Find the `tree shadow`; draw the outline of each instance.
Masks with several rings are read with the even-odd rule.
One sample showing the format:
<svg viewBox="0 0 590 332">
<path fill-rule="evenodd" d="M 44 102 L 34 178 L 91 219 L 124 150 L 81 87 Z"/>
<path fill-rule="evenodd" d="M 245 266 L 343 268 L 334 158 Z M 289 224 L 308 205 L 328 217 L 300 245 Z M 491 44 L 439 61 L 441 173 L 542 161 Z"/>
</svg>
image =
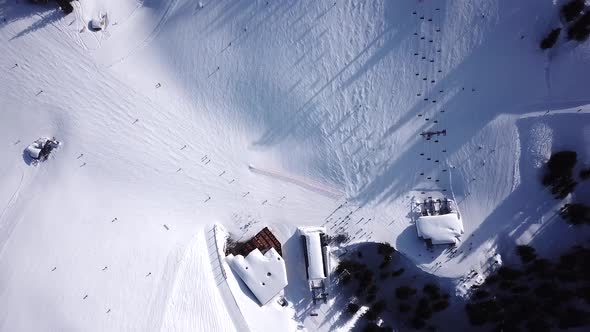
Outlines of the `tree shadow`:
<svg viewBox="0 0 590 332">
<path fill-rule="evenodd" d="M 64 16 L 64 15 L 57 5 L 52 3 L 44 5 L 40 4 L 21 3 L 17 3 L 7 0 L 0 0 L 0 25 L 4 25 L 24 19 L 36 16 L 40 18 L 25 29 L 21 31 L 11 38 L 10 41 L 17 39 L 44 27 L 49 24 L 55 23 Z"/>
<path fill-rule="evenodd" d="M 563 222 L 558 214 L 559 208 L 562 204 L 562 200 L 556 200 L 548 189 L 541 184 L 544 168 L 535 169 L 535 157 L 530 153 L 531 149 L 526 142 L 521 142 L 522 149 L 519 162 L 520 176 L 520 183 L 514 191 L 510 193 L 478 227 L 468 241 L 463 242 L 459 249 L 463 253 L 460 257 L 460 261 L 465 259 L 485 242 L 489 241 L 491 236 L 496 238 L 500 251 L 505 243 L 508 248 L 513 248 L 515 242 L 528 232 L 534 242 L 537 237 L 550 238 L 553 231 L 575 238 L 574 230 L 567 226 L 558 224 Z M 552 148 L 553 152 L 561 150 L 565 147 L 577 146 L 584 135 L 584 114 L 563 114 L 554 116 L 548 123 L 553 130 L 556 142 L 552 142 Z M 520 137 L 529 137 L 528 133 L 535 123 L 544 122 L 542 117 L 526 118 L 516 121 Z M 530 233 L 531 226 L 536 226 L 536 231 Z M 563 249 L 569 248 L 569 242 Z M 562 136 L 556 139 L 557 135 Z M 555 242 L 554 238 L 551 242 Z"/>
<path fill-rule="evenodd" d="M 422 98 L 431 96 L 423 94 L 413 106 L 406 111 L 381 137 L 380 146 L 387 146 L 389 141 L 403 128 L 412 128 L 416 139 L 405 137 L 397 140 L 408 142 L 404 148 L 405 152 L 395 158 L 391 158 L 375 166 L 376 174 L 371 181 L 360 185 L 359 190 L 352 197 L 362 205 L 377 200 L 380 204 L 409 191 L 416 182 L 416 175 L 408 174 L 408 170 L 420 169 L 425 173 L 433 172 L 438 168 L 433 162 L 421 169 L 422 162 L 418 156 L 427 147 L 419 141 L 419 135 L 423 130 L 435 128 L 446 129 L 442 123 L 450 125 L 461 129 L 449 131 L 445 137 L 440 139 L 440 145 L 445 147 L 446 153 L 440 153 L 441 148 L 433 159 L 445 160 L 465 145 L 489 123 L 501 114 L 520 114 L 540 110 L 548 104 L 563 104 L 563 101 L 552 100 L 546 103 L 547 88 L 545 83 L 544 64 L 545 59 L 542 53 L 532 56 L 523 50 L 518 38 L 505 38 L 510 33 L 506 30 L 515 25 L 524 15 L 530 15 L 527 8 L 521 7 L 511 11 L 503 21 L 503 25 L 487 33 L 484 39 L 457 65 L 441 79 L 437 79 L 430 90 L 434 92 L 445 91 L 436 98 L 440 101 L 434 105 L 430 101 L 424 102 Z M 527 65 L 515 66 L 525 56 L 528 60 Z M 581 102 L 565 102 L 570 106 L 584 104 Z M 500 49 L 505 51 L 502 55 L 497 55 Z M 431 116 L 418 117 L 419 113 Z M 445 110 L 444 114 L 436 111 L 441 109 Z M 440 120 L 439 124 L 434 124 L 433 120 Z"/>
</svg>

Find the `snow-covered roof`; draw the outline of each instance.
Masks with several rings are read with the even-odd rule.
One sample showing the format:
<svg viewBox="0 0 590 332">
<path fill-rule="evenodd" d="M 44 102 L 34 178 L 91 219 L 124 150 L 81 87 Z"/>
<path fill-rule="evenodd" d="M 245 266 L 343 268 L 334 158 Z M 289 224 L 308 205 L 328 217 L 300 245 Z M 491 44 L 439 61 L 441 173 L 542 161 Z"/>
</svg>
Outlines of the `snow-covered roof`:
<svg viewBox="0 0 590 332">
<path fill-rule="evenodd" d="M 308 265 L 307 270 L 309 280 L 321 279 L 325 279 L 324 266 L 322 251 L 321 239 L 320 234 L 324 233 L 325 229 L 321 228 L 313 227 L 315 228 L 301 228 L 300 233 L 304 236 L 306 243 L 307 259 Z"/>
<path fill-rule="evenodd" d="M 464 231 L 462 222 L 457 213 L 449 213 L 449 214 L 429 216 L 420 216 L 416 222 L 417 231 L 419 236 L 425 239 L 431 239 L 433 244 L 455 244 L 459 241 L 459 237 Z"/>
<path fill-rule="evenodd" d="M 227 256 L 227 260 L 232 269 L 237 273 L 262 305 L 266 304 L 288 284 L 285 263 L 283 259 L 273 247 L 263 255 L 257 248 L 244 257 L 240 255 L 235 256 L 231 255 Z"/>
<path fill-rule="evenodd" d="M 26 150 L 30 157 L 34 159 L 38 159 L 41 151 L 41 148 L 34 144 L 32 144 L 28 146 Z"/>
</svg>

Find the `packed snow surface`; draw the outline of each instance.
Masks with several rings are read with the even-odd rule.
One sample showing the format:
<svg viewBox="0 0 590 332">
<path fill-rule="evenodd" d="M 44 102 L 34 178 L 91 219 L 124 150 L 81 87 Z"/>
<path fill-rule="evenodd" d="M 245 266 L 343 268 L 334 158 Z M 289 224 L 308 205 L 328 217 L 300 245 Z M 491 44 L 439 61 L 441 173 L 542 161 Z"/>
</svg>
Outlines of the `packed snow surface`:
<svg viewBox="0 0 590 332">
<path fill-rule="evenodd" d="M 280 312 L 276 323 L 291 331 L 300 325 L 311 330 L 331 330 L 333 321 L 322 316 L 310 317 L 309 290 L 305 282 L 300 238 L 294 235 L 298 226 L 323 225 L 329 235 L 347 233 L 352 241 L 387 241 L 421 268 L 439 276 L 458 279 L 516 243 L 534 243 L 539 252 L 548 252 L 582 239 L 585 234 L 567 227 L 555 214 L 560 205 L 538 181 L 540 167 L 554 150 L 575 149 L 581 166 L 590 164 L 590 123 L 589 118 L 590 46 L 560 39 L 554 49 L 543 53 L 538 47 L 539 40 L 559 23 L 559 1 L 519 0 L 391 0 L 210 0 L 83 0 L 72 2 L 75 11 L 66 17 L 52 5 L 32 5 L 22 1 L 0 0 L 0 143 L 0 320 L 0 331 L 237 331 L 246 325 L 265 332 L 269 326 L 256 324 L 265 313 Z M 284 292 L 290 306 L 282 309 L 258 304 L 233 294 L 243 290 L 239 281 L 223 277 L 210 232 L 216 222 L 237 238 L 256 228 L 286 225 L 284 256 L 289 283 Z M 461 213 L 465 234 L 451 255 L 442 250 L 429 251 L 417 236 L 411 217 L 412 203 L 429 197 L 454 199 Z M 26 147 L 36 138 L 56 136 L 64 145 L 36 168 L 27 163 Z M 91 31 L 90 20 L 109 17 L 102 31 Z M 447 134 L 425 139 L 420 133 L 443 131 Z M 581 193 L 590 193 L 588 181 L 577 186 Z"/>
</svg>

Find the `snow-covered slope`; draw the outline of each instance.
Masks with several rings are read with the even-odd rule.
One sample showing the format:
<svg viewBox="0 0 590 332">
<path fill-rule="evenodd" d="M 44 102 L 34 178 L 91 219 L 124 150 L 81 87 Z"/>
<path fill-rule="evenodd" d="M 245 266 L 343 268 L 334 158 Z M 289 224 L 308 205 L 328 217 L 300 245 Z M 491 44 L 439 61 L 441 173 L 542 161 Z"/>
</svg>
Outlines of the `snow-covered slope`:
<svg viewBox="0 0 590 332">
<path fill-rule="evenodd" d="M 325 225 L 331 233 L 343 229 L 358 241 L 369 239 L 390 242 L 423 268 L 448 277 L 458 277 L 491 256 L 499 243 L 527 242 L 546 233 L 554 220 L 552 206 L 535 211 L 535 203 L 554 202 L 536 183 L 531 155 L 545 159 L 551 150 L 565 146 L 577 148 L 582 162 L 588 163 L 589 46 L 560 42 L 557 48 L 544 54 L 538 48 L 538 40 L 559 22 L 555 1 L 521 0 L 434 1 L 192 0 L 80 0 L 67 18 L 53 8 L 0 0 L 0 142 L 0 233 L 0 329 L 10 331 L 43 330 L 235 330 L 219 294 L 202 243 L 207 225 L 218 222 L 237 234 L 247 224 Z M 451 260 L 426 251 L 417 237 L 410 215 L 412 200 L 441 195 L 452 196 L 459 205 L 465 228 L 462 243 Z M 65 144 L 45 163 L 33 168 L 22 155 L 26 146 L 41 136 L 54 136 Z M 109 24 L 103 32 L 88 32 L 88 22 L 106 13 Z M 437 144 L 418 135 L 425 130 L 447 130 Z M 560 135 L 570 121 L 577 124 L 575 134 Z M 574 231 L 562 227 L 560 236 L 573 236 Z"/>
</svg>

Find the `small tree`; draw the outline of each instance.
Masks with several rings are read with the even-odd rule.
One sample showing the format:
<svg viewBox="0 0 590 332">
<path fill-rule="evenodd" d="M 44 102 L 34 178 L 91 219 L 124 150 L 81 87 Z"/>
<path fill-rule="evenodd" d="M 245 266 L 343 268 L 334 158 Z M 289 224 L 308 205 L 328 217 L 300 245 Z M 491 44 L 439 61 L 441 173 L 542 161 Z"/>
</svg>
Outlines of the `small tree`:
<svg viewBox="0 0 590 332">
<path fill-rule="evenodd" d="M 427 283 L 423 288 L 423 292 L 428 295 L 432 299 L 436 299 L 440 297 L 440 288 L 436 285 L 431 283 Z"/>
<path fill-rule="evenodd" d="M 568 32 L 568 39 L 573 40 L 579 41 L 581 42 L 586 40 L 590 35 L 590 11 L 585 13 L 569 27 Z"/>
<path fill-rule="evenodd" d="M 391 275 L 393 277 L 397 277 L 403 274 L 405 270 L 404 268 L 400 268 L 400 269 L 393 271 Z"/>
<path fill-rule="evenodd" d="M 340 245 L 345 242 L 349 240 L 350 236 L 346 233 L 342 233 L 335 236 L 330 239 L 332 243 L 336 245 Z"/>
<path fill-rule="evenodd" d="M 380 255 L 387 256 L 392 256 L 395 251 L 395 249 L 388 243 L 379 243 L 378 246 L 378 252 Z"/>
<path fill-rule="evenodd" d="M 561 217 L 571 224 L 574 225 L 590 224 L 590 207 L 583 204 L 575 203 L 571 204 L 566 204 L 560 209 L 560 213 Z"/>
<path fill-rule="evenodd" d="M 561 13 L 566 21 L 566 22 L 570 22 L 572 21 L 577 17 L 578 17 L 584 8 L 585 2 L 585 0 L 573 0 L 563 5 L 561 9 Z"/>
<path fill-rule="evenodd" d="M 540 48 L 543 50 L 548 49 L 553 47 L 557 41 L 561 32 L 561 28 L 557 28 L 555 29 L 554 29 L 542 40 L 540 44 Z"/>
<path fill-rule="evenodd" d="M 353 303 L 352 302 L 347 305 L 347 309 L 346 309 L 349 314 L 354 315 L 360 308 L 359 304 Z"/>
<path fill-rule="evenodd" d="M 379 314 L 386 308 L 386 304 L 384 300 L 380 300 L 376 302 L 375 302 L 366 313 L 365 316 L 367 320 L 372 321 L 376 320 L 377 319 Z"/>
<path fill-rule="evenodd" d="M 528 263 L 536 259 L 536 255 L 535 250 L 533 247 L 526 245 L 520 245 L 516 247 L 516 249 L 517 253 L 523 263 Z"/>
<path fill-rule="evenodd" d="M 406 286 L 401 286 L 397 288 L 396 289 L 395 294 L 398 299 L 406 299 L 415 294 L 416 293 L 416 289 Z"/>
<path fill-rule="evenodd" d="M 562 151 L 553 154 L 547 163 L 546 167 L 547 169 L 542 181 L 545 186 L 550 186 L 553 195 L 559 199 L 565 198 L 568 194 L 572 192 L 577 184 L 573 179 L 572 174 L 573 169 L 577 161 L 577 153 L 574 151 Z"/>
<path fill-rule="evenodd" d="M 401 302 L 403 303 L 400 303 L 398 308 L 400 313 L 404 313 L 410 311 L 412 307 L 409 304 L 405 303 Z"/>
<path fill-rule="evenodd" d="M 444 310 L 449 307 L 449 303 L 448 300 L 443 300 L 445 299 L 437 301 L 432 305 L 432 310 L 435 312 L 439 312 Z"/>
</svg>

